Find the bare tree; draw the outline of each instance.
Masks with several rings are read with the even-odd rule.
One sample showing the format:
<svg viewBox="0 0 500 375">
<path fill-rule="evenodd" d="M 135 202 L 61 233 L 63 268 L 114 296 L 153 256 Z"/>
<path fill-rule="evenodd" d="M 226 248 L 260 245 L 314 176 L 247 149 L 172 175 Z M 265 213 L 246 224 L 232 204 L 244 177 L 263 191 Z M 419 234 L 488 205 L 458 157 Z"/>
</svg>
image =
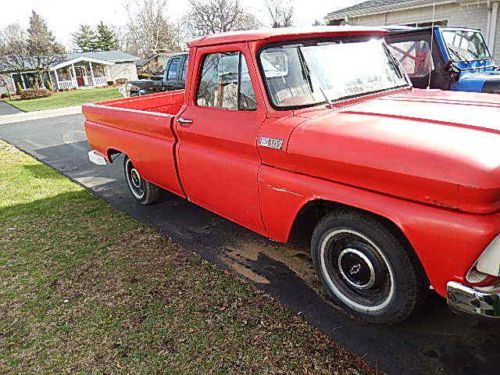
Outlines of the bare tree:
<svg viewBox="0 0 500 375">
<path fill-rule="evenodd" d="M 291 0 L 266 0 L 266 7 L 272 22 L 272 27 L 274 28 L 289 27 L 293 25 L 294 13 L 294 8 L 290 1 Z"/>
<path fill-rule="evenodd" d="M 63 46 L 56 41 L 54 36 L 48 27 L 44 19 L 33 10 L 31 17 L 28 30 L 26 32 L 17 24 L 13 24 L 8 26 L 3 30 L 0 44 L 1 64 L 3 70 L 8 70 L 14 72 L 21 73 L 27 70 L 35 71 L 35 87 L 44 86 L 42 74 L 48 71 L 51 66 L 65 59 L 65 50 Z"/>
<path fill-rule="evenodd" d="M 28 64 L 27 53 L 27 39 L 26 32 L 21 27 L 19 23 L 15 23 L 7 26 L 2 30 L 0 32 L 0 67 L 3 70 L 8 70 L 18 72 L 25 70 Z"/>
<path fill-rule="evenodd" d="M 191 37 L 196 37 L 223 32 L 253 29 L 258 28 L 260 24 L 255 16 L 243 7 L 241 5 L 239 0 L 190 0 L 191 7 L 189 12 L 184 21 L 187 33 Z"/>
<path fill-rule="evenodd" d="M 180 49 L 179 33 L 177 28 L 174 23 L 170 22 L 167 17 L 167 0 L 130 0 L 125 3 L 125 8 L 128 15 L 128 23 L 125 43 L 121 42 L 120 44 L 125 44 L 128 51 L 135 54 L 145 57 L 149 56 L 160 50 L 166 50 L 175 51 Z"/>
<path fill-rule="evenodd" d="M 0 71 L 6 71 L 19 74 L 25 71 L 28 67 L 26 33 L 21 27 L 19 23 L 11 24 L 0 31 Z"/>
</svg>

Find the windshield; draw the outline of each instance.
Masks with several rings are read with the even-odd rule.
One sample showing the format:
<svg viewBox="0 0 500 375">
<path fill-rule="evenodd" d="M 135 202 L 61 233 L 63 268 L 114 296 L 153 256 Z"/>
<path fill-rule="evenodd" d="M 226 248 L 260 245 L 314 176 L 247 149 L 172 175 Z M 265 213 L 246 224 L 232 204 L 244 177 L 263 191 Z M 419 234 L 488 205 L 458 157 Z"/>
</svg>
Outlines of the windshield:
<svg viewBox="0 0 500 375">
<path fill-rule="evenodd" d="M 466 61 L 486 59 L 491 58 L 482 35 L 480 32 L 472 30 L 443 30 L 442 34 L 449 52 L 451 59 L 456 62 L 461 61 Z"/>
<path fill-rule="evenodd" d="M 260 60 L 270 98 L 273 104 L 277 107 L 283 108 L 304 107 L 385 90 L 406 86 L 408 82 L 399 65 L 389 52 L 383 41 L 379 39 L 374 40 L 346 42 L 337 41 L 325 42 L 310 42 L 306 45 L 299 44 L 265 48 L 260 55 Z"/>
</svg>

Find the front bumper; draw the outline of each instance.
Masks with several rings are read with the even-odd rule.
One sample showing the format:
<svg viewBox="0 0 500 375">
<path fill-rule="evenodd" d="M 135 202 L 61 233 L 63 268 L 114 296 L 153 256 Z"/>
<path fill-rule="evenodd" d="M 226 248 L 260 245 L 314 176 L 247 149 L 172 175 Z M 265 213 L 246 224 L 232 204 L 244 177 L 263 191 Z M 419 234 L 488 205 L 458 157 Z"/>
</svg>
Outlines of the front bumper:
<svg viewBox="0 0 500 375">
<path fill-rule="evenodd" d="M 500 285 L 476 288 L 466 286 L 457 282 L 449 282 L 447 285 L 447 301 L 449 306 L 453 309 L 465 313 L 478 315 L 490 318 L 500 318 Z"/>
</svg>

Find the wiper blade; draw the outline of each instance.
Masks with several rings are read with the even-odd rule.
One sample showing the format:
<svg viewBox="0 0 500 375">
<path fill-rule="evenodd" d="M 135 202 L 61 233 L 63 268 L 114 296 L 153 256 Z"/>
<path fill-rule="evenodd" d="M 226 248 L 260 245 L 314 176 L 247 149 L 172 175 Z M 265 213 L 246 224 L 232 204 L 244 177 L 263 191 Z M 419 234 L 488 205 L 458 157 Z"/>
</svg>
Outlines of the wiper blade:
<svg viewBox="0 0 500 375">
<path fill-rule="evenodd" d="M 475 53 L 475 52 L 468 48 L 467 51 L 471 54 L 477 59 L 479 59 L 479 55 Z"/>
<path fill-rule="evenodd" d="M 395 72 L 397 76 L 401 79 L 405 78 L 403 73 L 400 68 L 401 65 L 398 63 L 396 59 L 391 53 L 386 45 L 384 45 L 384 51 L 394 72 Z"/>
<path fill-rule="evenodd" d="M 312 84 L 313 73 L 309 68 L 306 61 L 303 53 L 302 50 L 303 47 L 299 46 L 298 49 L 299 55 L 299 59 L 301 63 L 303 70 L 306 75 L 311 88 L 311 91 L 314 92 L 313 82 Z M 318 88 L 330 108 L 334 108 L 332 102 L 328 96 L 327 95 L 321 83 L 321 82 L 315 74 L 314 75 L 314 80 L 316 81 L 317 85 Z"/>
<path fill-rule="evenodd" d="M 462 55 L 453 49 L 454 48 L 448 47 L 449 51 L 453 53 L 459 60 L 457 61 L 462 61 L 462 60 L 468 63 L 470 63 L 470 61 L 465 58 L 466 57 L 460 56 Z"/>
</svg>

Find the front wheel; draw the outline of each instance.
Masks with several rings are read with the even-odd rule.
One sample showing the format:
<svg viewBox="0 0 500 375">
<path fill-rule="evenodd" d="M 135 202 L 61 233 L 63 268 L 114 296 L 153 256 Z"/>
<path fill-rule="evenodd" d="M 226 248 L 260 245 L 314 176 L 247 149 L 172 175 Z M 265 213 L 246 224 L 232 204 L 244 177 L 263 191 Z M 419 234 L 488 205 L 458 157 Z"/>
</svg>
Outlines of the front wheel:
<svg viewBox="0 0 500 375">
<path fill-rule="evenodd" d="M 312 239 L 312 255 L 316 270 L 326 291 L 333 300 L 358 319 L 372 323 L 395 324 L 405 319 L 420 305 L 428 289 L 425 276 L 413 254 L 411 247 L 374 217 L 354 211 L 344 211 L 330 214 L 324 217 L 315 228 Z"/>
<path fill-rule="evenodd" d="M 129 190 L 136 201 L 142 205 L 149 205 L 155 203 L 159 200 L 160 190 L 157 186 L 143 179 L 136 168 L 134 166 L 131 160 L 126 156 L 124 159 L 124 171 L 127 183 Z"/>
</svg>

